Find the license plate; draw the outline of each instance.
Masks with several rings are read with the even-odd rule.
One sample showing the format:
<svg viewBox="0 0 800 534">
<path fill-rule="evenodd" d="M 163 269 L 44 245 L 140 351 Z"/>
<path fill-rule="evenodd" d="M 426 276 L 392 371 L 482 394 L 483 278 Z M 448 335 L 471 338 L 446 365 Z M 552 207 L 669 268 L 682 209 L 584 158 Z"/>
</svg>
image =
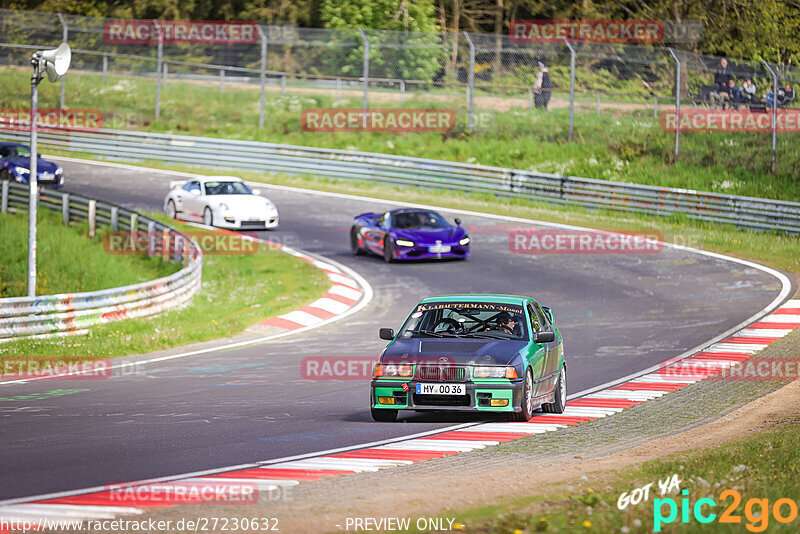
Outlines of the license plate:
<svg viewBox="0 0 800 534">
<path fill-rule="evenodd" d="M 432 245 L 434 246 L 429 246 L 429 252 L 432 253 L 449 253 L 451 250 L 451 246 L 447 245 Z"/>
<path fill-rule="evenodd" d="M 416 383 L 416 393 L 419 394 L 446 395 L 465 395 L 466 393 L 465 384 L 431 383 Z"/>
</svg>

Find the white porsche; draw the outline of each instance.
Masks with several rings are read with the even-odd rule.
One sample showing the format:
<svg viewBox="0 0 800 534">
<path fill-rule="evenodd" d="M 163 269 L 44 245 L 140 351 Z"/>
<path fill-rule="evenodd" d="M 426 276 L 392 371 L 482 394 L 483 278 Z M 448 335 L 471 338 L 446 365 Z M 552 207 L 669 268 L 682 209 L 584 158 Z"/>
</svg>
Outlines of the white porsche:
<svg viewBox="0 0 800 534">
<path fill-rule="evenodd" d="M 228 176 L 210 176 L 170 182 L 170 190 L 165 199 L 164 204 L 165 213 L 172 218 L 201 222 L 206 225 L 232 229 L 273 229 L 278 227 L 279 221 L 278 211 L 274 203 L 262 196 L 258 190 L 252 190 L 239 178 Z"/>
</svg>

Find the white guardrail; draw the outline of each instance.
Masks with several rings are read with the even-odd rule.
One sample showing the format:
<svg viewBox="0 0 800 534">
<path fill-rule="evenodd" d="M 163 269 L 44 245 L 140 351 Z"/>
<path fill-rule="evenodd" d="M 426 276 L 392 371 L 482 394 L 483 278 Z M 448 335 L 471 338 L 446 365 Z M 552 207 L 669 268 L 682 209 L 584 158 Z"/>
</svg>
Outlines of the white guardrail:
<svg viewBox="0 0 800 534">
<path fill-rule="evenodd" d="M 602 209 L 609 209 L 668 216 L 679 213 L 693 219 L 732 224 L 740 228 L 783 231 L 792 234 L 800 234 L 800 203 L 572 177 L 520 170 L 402 156 L 222 139 L 111 130 L 103 130 L 95 132 L 53 131 L 40 133 L 40 143 L 45 147 L 128 161 L 152 160 L 194 166 L 244 169 L 278 173 L 301 174 L 484 193 Z M 25 141 L 28 135 L 24 132 L 2 132 L 2 137 Z"/>
<path fill-rule="evenodd" d="M 23 337 L 48 337 L 69 334 L 85 333 L 90 327 L 104 323 L 155 314 L 180 306 L 190 300 L 201 286 L 202 253 L 199 247 L 186 235 L 169 226 L 122 207 L 72 194 L 43 189 L 40 195 L 40 207 L 61 212 L 63 225 L 89 219 L 91 229 L 97 224 L 110 225 L 113 231 L 128 231 L 148 236 L 149 254 L 163 254 L 155 249 L 164 250 L 164 259 L 183 262 L 184 268 L 169 276 L 137 284 L 91 292 L 0 299 L 0 342 Z M 29 186 L 6 181 L 1 184 L 0 211 L 16 213 L 27 212 L 29 199 Z"/>
</svg>

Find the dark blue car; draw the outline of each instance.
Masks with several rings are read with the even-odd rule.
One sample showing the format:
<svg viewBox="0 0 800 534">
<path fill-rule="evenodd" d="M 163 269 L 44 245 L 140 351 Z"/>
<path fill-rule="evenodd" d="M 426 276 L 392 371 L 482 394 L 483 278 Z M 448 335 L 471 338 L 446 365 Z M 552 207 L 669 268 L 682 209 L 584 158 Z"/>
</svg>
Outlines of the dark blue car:
<svg viewBox="0 0 800 534">
<path fill-rule="evenodd" d="M 13 180 L 20 183 L 29 183 L 31 151 L 26 145 L 10 142 L 0 142 L 0 180 Z M 64 183 L 63 169 L 55 163 L 37 157 L 37 170 L 38 184 L 53 188 L 61 188 Z"/>
<path fill-rule="evenodd" d="M 382 213 L 364 213 L 357 216 L 350 232 L 351 251 L 356 255 L 369 252 L 383 257 L 385 261 L 455 258 L 462 259 L 469 257 L 469 247 L 470 239 L 458 218 L 455 219 L 455 226 L 447 222 L 443 216 L 434 211 L 416 208 L 401 208 Z"/>
</svg>

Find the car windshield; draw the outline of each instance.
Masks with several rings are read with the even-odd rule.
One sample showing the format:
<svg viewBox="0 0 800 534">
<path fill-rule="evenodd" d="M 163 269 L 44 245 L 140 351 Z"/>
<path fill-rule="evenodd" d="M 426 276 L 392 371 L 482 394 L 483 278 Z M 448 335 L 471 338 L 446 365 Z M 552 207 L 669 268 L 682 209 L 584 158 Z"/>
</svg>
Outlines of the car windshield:
<svg viewBox="0 0 800 534">
<path fill-rule="evenodd" d="M 248 195 L 252 194 L 251 190 L 242 182 L 234 181 L 210 181 L 205 183 L 205 187 L 206 195 Z"/>
<path fill-rule="evenodd" d="M 446 228 L 450 226 L 444 218 L 436 212 L 430 211 L 416 211 L 412 212 L 399 212 L 393 213 L 392 219 L 393 223 L 393 227 L 400 229 L 414 229 L 437 228 Z"/>
<path fill-rule="evenodd" d="M 405 339 L 423 337 L 455 337 L 501 339 L 528 340 L 528 334 L 523 307 L 519 305 L 498 303 L 472 302 L 437 302 L 437 303 L 420 303 L 401 329 L 398 337 Z"/>
</svg>

